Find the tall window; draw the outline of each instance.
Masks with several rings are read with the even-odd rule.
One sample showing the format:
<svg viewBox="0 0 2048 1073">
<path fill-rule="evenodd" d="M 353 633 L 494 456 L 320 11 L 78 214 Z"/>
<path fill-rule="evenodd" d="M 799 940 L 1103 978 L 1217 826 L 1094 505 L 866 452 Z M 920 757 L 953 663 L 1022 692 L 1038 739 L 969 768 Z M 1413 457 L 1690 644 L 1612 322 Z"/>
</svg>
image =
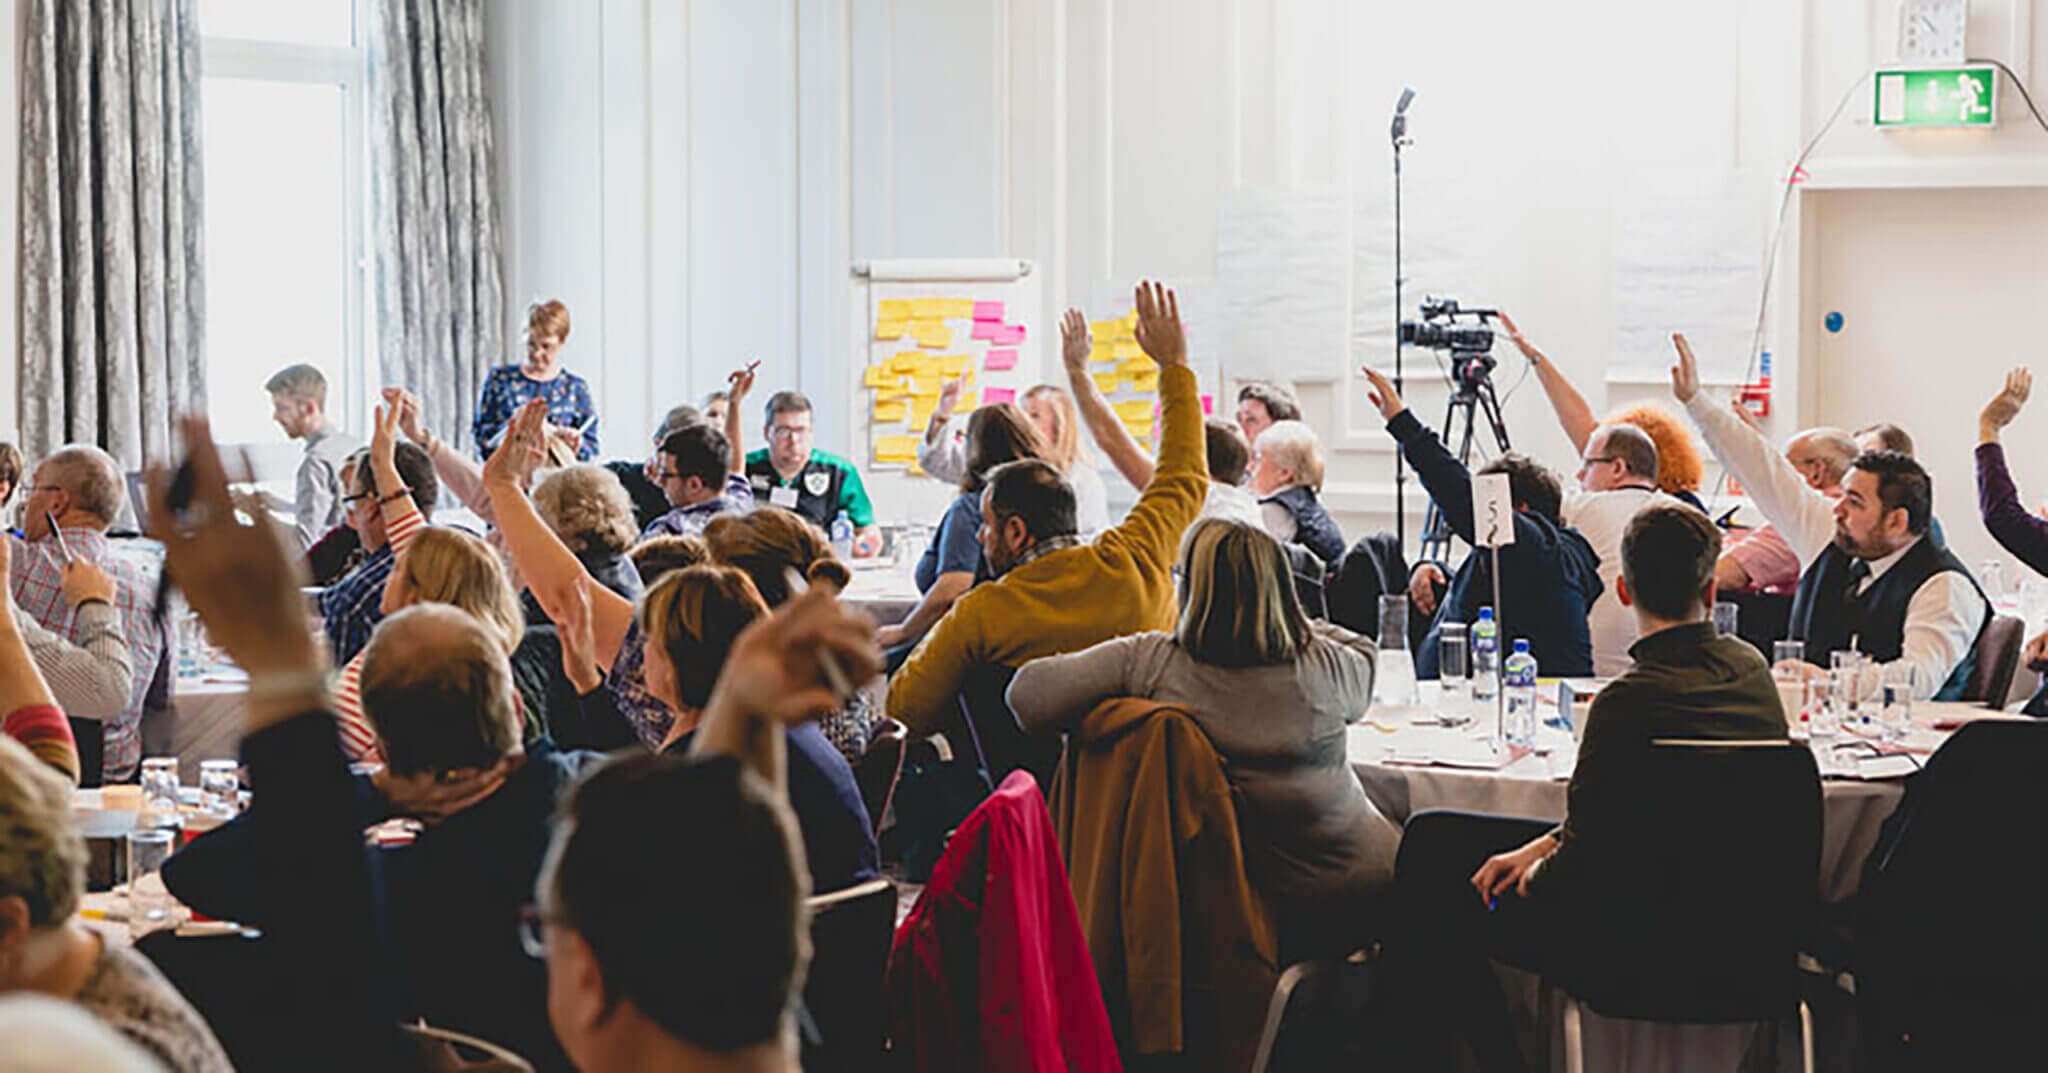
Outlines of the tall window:
<svg viewBox="0 0 2048 1073">
<path fill-rule="evenodd" d="M 217 439 L 256 445 L 263 455 L 283 454 L 283 433 L 272 422 L 263 382 L 278 368 L 301 361 L 318 366 L 328 377 L 328 413 L 340 426 L 361 431 L 368 375 L 364 244 L 367 75 L 364 40 L 368 4 L 362 0 L 199 0 L 198 15 L 202 41 L 208 380 L 211 416 Z"/>
</svg>

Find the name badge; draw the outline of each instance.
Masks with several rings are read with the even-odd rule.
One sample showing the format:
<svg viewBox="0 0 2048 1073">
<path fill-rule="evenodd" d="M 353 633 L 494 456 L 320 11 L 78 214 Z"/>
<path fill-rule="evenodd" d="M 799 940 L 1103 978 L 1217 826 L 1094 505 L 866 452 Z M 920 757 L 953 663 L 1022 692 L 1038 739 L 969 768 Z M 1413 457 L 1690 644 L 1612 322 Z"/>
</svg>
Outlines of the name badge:
<svg viewBox="0 0 2048 1073">
<path fill-rule="evenodd" d="M 782 486 L 770 490 L 769 501 L 772 505 L 780 508 L 793 510 L 797 507 L 799 495 L 795 487 L 791 486 Z"/>
</svg>

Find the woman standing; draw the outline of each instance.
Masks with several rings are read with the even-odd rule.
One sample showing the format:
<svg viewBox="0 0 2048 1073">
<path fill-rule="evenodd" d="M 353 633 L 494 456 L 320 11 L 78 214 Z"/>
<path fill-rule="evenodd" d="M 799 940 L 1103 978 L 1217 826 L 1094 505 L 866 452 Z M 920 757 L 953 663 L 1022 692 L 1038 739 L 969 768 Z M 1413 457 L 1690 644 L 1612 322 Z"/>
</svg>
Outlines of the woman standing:
<svg viewBox="0 0 2048 1073">
<path fill-rule="evenodd" d="M 512 416 L 529 400 L 544 399 L 548 409 L 549 434 L 574 451 L 578 460 L 587 461 L 595 457 L 599 448 L 597 415 L 587 381 L 560 365 L 560 351 L 569 336 L 570 320 L 566 305 L 557 299 L 534 304 L 529 310 L 526 359 L 523 365 L 503 365 L 492 370 L 482 390 L 473 427 L 479 457 L 488 457 Z"/>
</svg>

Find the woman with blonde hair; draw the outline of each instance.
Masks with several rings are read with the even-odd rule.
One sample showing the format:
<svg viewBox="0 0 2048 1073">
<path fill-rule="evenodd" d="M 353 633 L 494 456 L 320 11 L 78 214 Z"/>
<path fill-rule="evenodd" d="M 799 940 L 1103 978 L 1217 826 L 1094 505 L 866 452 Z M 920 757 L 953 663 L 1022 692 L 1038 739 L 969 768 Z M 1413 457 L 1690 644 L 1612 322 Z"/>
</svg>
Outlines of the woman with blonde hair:
<svg viewBox="0 0 2048 1073">
<path fill-rule="evenodd" d="M 576 459 L 586 461 L 595 457 L 599 451 L 598 422 L 590 387 L 582 377 L 565 369 L 559 354 L 569 335 L 570 319 L 566 305 L 558 300 L 537 301 L 529 307 L 526 334 L 526 358 L 522 364 L 497 366 L 489 373 L 476 408 L 473 432 L 480 457 L 496 447 L 511 416 L 530 400 L 540 399 L 548 406 L 548 436 L 574 449 Z"/>
<path fill-rule="evenodd" d="M 1300 606 L 1285 553 L 1269 533 L 1242 522 L 1213 518 L 1198 522 L 1185 538 L 1180 559 L 1181 614 L 1174 634 L 1152 632 L 1109 640 L 1084 651 L 1032 661 L 1019 670 L 1008 689 L 1007 700 L 1026 732 L 1045 737 L 1070 730 L 1106 699 L 1137 696 L 1170 705 L 1191 716 L 1225 760 L 1227 776 L 1251 812 L 1240 820 L 1262 836 L 1246 850 L 1251 882 L 1277 909 L 1284 952 L 1329 953 L 1362 936 L 1359 903 L 1390 883 L 1400 831 L 1373 810 L 1351 768 L 1346 751 L 1347 724 L 1362 717 L 1370 704 L 1376 661 L 1374 642 L 1330 624 L 1307 619 Z"/>
<path fill-rule="evenodd" d="M 744 514 L 727 514 L 714 519 L 704 531 L 704 542 L 712 561 L 745 572 L 770 608 L 781 607 L 792 595 L 786 577 L 791 570 L 812 586 L 827 585 L 842 591 L 851 579 L 849 568 L 834 557 L 819 532 L 801 517 L 788 511 L 756 511 Z M 859 760 L 884 720 L 866 691 L 857 691 L 843 708 L 822 716 L 817 725 L 826 738 L 850 763 Z"/>
<path fill-rule="evenodd" d="M 1027 390 L 1016 403 L 1037 430 L 1046 450 L 1043 457 L 1057 467 L 1075 490 L 1079 530 L 1084 536 L 1109 528 L 1106 487 L 1083 441 L 1081 422 L 1074 398 L 1063 388 L 1050 384 L 1038 384 Z M 968 472 L 967 427 L 952 420 L 962 382 L 954 380 L 942 386 L 938 406 L 918 446 L 918 465 L 934 478 L 957 485 Z"/>
<path fill-rule="evenodd" d="M 746 572 L 729 565 L 688 566 L 664 575 L 646 592 L 637 615 L 647 690 L 669 707 L 675 716 L 657 751 L 685 755 L 735 640 L 746 627 L 769 614 L 769 607 Z M 820 893 L 841 889 L 879 875 L 878 853 L 871 824 L 849 764 L 812 723 L 786 727 L 788 793 L 801 833 L 815 892 Z"/>
</svg>

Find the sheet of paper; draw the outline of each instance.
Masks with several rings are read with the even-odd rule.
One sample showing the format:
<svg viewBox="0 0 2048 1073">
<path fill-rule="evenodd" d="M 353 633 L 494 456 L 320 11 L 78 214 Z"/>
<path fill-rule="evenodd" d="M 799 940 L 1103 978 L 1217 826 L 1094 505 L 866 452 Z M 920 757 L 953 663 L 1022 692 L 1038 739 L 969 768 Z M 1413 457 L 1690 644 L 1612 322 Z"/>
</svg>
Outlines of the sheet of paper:
<svg viewBox="0 0 2048 1073">
<path fill-rule="evenodd" d="M 874 442 L 874 460 L 878 462 L 901 463 L 915 461 L 917 436 L 912 435 L 884 435 L 876 438 Z"/>
<path fill-rule="evenodd" d="M 984 396 L 986 405 L 994 405 L 1014 403 L 1016 396 L 1015 389 L 1003 387 L 991 387 L 986 389 Z"/>
<path fill-rule="evenodd" d="M 1350 244 L 1352 210 L 1348 191 L 1331 186 L 1282 188 L 1243 186 L 1227 194 L 1218 214 L 1216 239 L 1217 291 L 1222 299 L 1220 342 L 1232 377 L 1266 380 L 1294 368 L 1341 368 L 1349 338 L 1351 303 L 1346 284 L 1354 261 Z"/>
<path fill-rule="evenodd" d="M 1005 303 L 1001 301 L 979 301 L 973 303 L 972 312 L 973 319 L 977 321 L 993 321 L 1000 322 L 1005 320 Z"/>
<path fill-rule="evenodd" d="M 1475 475 L 1472 480 L 1472 488 L 1476 546 L 1487 547 L 1503 546 L 1514 543 L 1513 511 L 1509 478 L 1505 473 Z"/>
<path fill-rule="evenodd" d="M 1673 359 L 1670 332 L 1684 330 L 1708 380 L 1739 380 L 1748 368 L 1761 290 L 1762 251 L 1768 240 L 1772 184 L 1761 177 L 1726 171 L 1720 175 L 1658 174 L 1641 181 L 1616 184 L 1610 210 L 1611 257 L 1609 279 L 1612 314 L 1608 370 L 1630 370 L 1647 377 L 1663 374 Z"/>
<path fill-rule="evenodd" d="M 1002 346 L 1012 346 L 1023 343 L 1026 337 L 1026 327 L 1018 324 L 1004 324 L 998 326 L 995 332 L 989 338 L 992 343 Z"/>
<path fill-rule="evenodd" d="M 906 331 L 907 321 L 900 318 L 890 318 L 877 321 L 874 338 L 879 341 L 883 341 L 900 339 Z"/>
<path fill-rule="evenodd" d="M 997 371 L 1013 369 L 1017 365 L 1019 352 L 1014 348 L 990 349 L 986 354 L 985 368 L 991 371 Z"/>
<path fill-rule="evenodd" d="M 877 400 L 873 407 L 873 420 L 877 423 L 894 423 L 904 420 L 908 412 L 908 406 L 902 400 Z"/>
</svg>

